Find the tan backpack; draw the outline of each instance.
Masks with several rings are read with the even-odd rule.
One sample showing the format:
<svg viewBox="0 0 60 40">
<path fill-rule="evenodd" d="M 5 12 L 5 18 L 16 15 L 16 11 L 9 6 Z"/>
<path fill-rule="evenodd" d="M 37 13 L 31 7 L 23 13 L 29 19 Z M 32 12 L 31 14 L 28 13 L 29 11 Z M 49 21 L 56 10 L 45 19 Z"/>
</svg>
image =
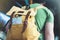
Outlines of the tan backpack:
<svg viewBox="0 0 60 40">
<path fill-rule="evenodd" d="M 9 23 L 7 25 L 9 25 L 10 24 L 11 27 L 10 27 L 10 29 L 8 30 L 8 32 L 7 32 L 7 39 L 6 40 L 38 40 L 39 36 L 40 36 L 40 33 L 37 31 L 37 26 L 35 25 L 35 16 L 38 8 L 32 8 L 28 10 L 26 10 L 16 7 L 15 6 L 11 8 L 11 10 L 6 14 L 11 15 L 11 17 Z M 22 22 L 18 24 L 14 24 L 14 23 L 12 23 L 12 22 L 14 18 L 17 18 L 20 17 L 22 19 Z M 15 23 L 18 23 L 15 21 Z M 43 8 L 42 6 L 41 8 Z M 39 7 L 40 8 L 40 7 Z M 17 20 L 18 20 L 18 19 Z M 19 21 L 18 22 L 19 22 Z"/>
</svg>

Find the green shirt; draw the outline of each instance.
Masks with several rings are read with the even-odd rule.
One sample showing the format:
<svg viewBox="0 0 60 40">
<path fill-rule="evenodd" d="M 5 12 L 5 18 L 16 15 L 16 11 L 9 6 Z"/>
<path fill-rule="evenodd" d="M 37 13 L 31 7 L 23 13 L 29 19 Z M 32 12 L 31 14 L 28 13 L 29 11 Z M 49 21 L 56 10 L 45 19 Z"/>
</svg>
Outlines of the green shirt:
<svg viewBox="0 0 60 40">
<path fill-rule="evenodd" d="M 41 29 L 42 31 L 46 22 L 49 22 L 53 23 L 54 22 L 54 18 L 52 13 L 49 9 L 45 7 L 44 9 L 42 8 L 38 9 L 37 12 L 36 16 L 35 17 L 37 28 L 39 32 L 41 32 L 41 34 L 39 38 L 39 40 L 44 40 L 43 36 L 44 37 L 43 33 L 44 34 L 43 30 L 42 33 L 41 31 Z M 31 4 L 30 7 L 33 8 L 40 6 L 40 4 L 36 3 L 35 4 Z"/>
</svg>

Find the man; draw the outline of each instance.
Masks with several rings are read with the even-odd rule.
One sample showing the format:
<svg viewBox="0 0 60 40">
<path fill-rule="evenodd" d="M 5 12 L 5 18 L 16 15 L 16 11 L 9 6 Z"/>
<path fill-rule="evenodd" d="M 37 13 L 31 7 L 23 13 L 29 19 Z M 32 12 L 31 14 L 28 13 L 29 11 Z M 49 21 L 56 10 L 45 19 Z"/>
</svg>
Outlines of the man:
<svg viewBox="0 0 60 40">
<path fill-rule="evenodd" d="M 42 8 L 37 10 L 37 13 L 35 17 L 36 21 L 36 25 L 39 26 L 37 28 L 38 30 L 41 34 L 39 38 L 39 40 L 50 40 L 54 40 L 54 31 L 53 33 L 54 25 L 54 18 L 52 13 L 49 9 L 45 7 L 45 9 Z M 34 8 L 40 6 L 40 4 L 36 3 L 33 4 L 32 5 L 31 3 L 30 8 Z M 17 1 L 18 2 L 21 0 Z M 44 39 L 44 38 L 45 38 L 46 39 Z"/>
</svg>

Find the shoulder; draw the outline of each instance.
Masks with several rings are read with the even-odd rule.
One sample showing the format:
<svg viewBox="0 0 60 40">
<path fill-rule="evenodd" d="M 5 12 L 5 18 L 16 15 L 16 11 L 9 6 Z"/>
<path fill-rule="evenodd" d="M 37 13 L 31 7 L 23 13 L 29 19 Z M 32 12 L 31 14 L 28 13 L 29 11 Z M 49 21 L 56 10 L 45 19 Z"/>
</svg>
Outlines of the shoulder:
<svg viewBox="0 0 60 40">
<path fill-rule="evenodd" d="M 47 14 L 47 21 L 50 22 L 54 22 L 54 16 L 52 12 L 47 8 L 45 8 L 45 10 Z"/>
<path fill-rule="evenodd" d="M 37 11 L 37 13 L 36 18 L 40 18 L 40 16 L 44 16 L 43 17 L 48 19 L 46 21 L 50 22 L 54 22 L 54 18 L 53 14 L 50 10 L 49 8 L 48 10 L 48 8 L 44 6 L 43 8 L 39 8 Z M 34 4 L 29 5 L 32 7 L 30 8 L 34 8 L 40 6 L 41 6 L 41 4 L 36 3 Z"/>
</svg>

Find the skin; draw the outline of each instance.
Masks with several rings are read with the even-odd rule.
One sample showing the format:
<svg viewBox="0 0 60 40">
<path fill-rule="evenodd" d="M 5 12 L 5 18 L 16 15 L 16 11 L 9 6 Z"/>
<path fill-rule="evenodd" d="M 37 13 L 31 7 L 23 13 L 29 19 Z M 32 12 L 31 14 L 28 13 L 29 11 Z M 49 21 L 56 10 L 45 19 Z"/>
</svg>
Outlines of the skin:
<svg viewBox="0 0 60 40">
<path fill-rule="evenodd" d="M 47 22 L 45 28 L 45 40 L 54 40 L 54 33 L 53 28 L 54 30 L 54 24 L 49 22 Z"/>
</svg>

